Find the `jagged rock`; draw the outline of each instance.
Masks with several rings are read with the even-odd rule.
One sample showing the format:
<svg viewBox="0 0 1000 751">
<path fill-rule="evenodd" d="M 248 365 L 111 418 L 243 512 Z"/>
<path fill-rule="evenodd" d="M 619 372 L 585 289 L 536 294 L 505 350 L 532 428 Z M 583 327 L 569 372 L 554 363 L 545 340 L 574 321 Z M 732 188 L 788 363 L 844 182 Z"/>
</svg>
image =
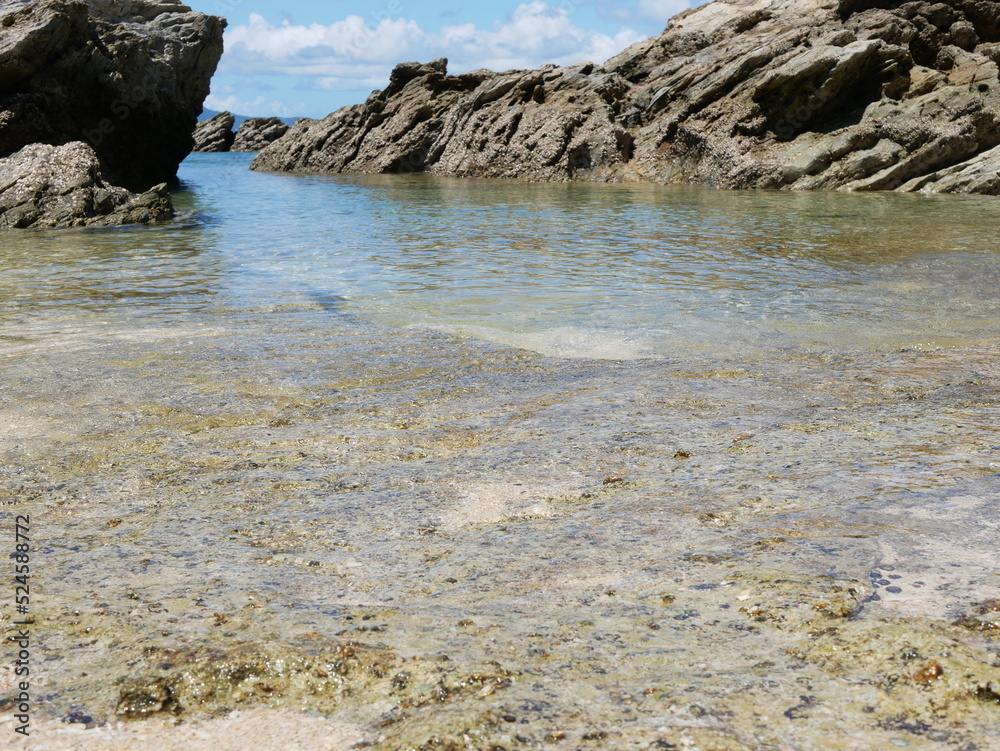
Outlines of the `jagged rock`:
<svg viewBox="0 0 1000 751">
<path fill-rule="evenodd" d="M 1000 144 L 1000 3 L 983 0 L 912 1 L 878 0 L 717 0 L 676 16 L 660 36 L 636 44 L 600 66 L 589 64 L 500 73 L 482 70 L 458 76 L 447 76 L 445 60 L 397 65 L 387 88 L 322 120 L 303 120 L 257 156 L 253 169 L 278 171 L 429 172 L 448 175 L 526 178 L 536 180 L 644 180 L 738 188 L 993 191 L 997 156 L 988 152 Z"/>
<path fill-rule="evenodd" d="M 208 119 L 201 121 L 194 130 L 194 152 L 229 152 L 234 140 L 233 127 L 236 119 L 230 112 L 221 112 Z"/>
<path fill-rule="evenodd" d="M 24 147 L 16 154 L 0 159 L 0 229 L 36 227 L 104 226 L 148 223 L 168 219 L 174 215 L 167 184 L 162 183 L 139 195 L 111 184 L 105 178 L 98 156 L 90 145 L 78 141 L 60 146 L 35 144 Z"/>
<path fill-rule="evenodd" d="M 405 63 L 395 67 L 386 90 L 373 94 L 365 104 L 344 108 L 320 121 L 300 119 L 284 137 L 262 151 L 252 164 L 254 169 L 317 171 L 406 172 L 428 170 L 449 174 L 562 180 L 596 166 L 595 161 L 622 161 L 632 148 L 627 130 L 613 120 L 605 99 L 628 87 L 615 76 L 593 76 L 593 65 L 498 74 L 482 70 L 458 76 L 447 76 L 445 59 L 427 64 Z M 593 145 L 593 154 L 586 151 L 586 145 Z"/>
<path fill-rule="evenodd" d="M 238 152 L 258 152 L 281 137 L 289 130 L 289 126 L 276 117 L 269 118 L 249 118 L 241 125 L 236 135 L 231 151 Z"/>
<path fill-rule="evenodd" d="M 224 19 L 197 13 L 176 0 L 5 0 L 0 6 L 0 157 L 8 156 L 33 143 L 63 144 L 75 141 L 89 142 L 98 155 L 110 181 L 139 189 L 174 179 L 178 165 L 194 145 L 191 135 L 221 52 Z"/>
<path fill-rule="evenodd" d="M 900 191 L 937 193 L 973 193 L 991 195 L 1000 195 L 1000 147 L 995 147 L 968 160 L 947 168 L 913 179 L 899 188 Z"/>
</svg>

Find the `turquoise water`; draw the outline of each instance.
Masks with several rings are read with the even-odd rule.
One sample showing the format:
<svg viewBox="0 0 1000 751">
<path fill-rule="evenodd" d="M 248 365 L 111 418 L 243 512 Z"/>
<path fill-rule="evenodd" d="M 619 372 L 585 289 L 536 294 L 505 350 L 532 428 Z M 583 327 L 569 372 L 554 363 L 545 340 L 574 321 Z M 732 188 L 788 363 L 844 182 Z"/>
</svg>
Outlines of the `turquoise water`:
<svg viewBox="0 0 1000 751">
<path fill-rule="evenodd" d="M 611 358 L 756 355 L 779 348 L 844 350 L 965 345 L 994 341 L 1000 320 L 1000 243 L 995 232 L 995 198 L 729 192 L 640 185 L 547 185 L 410 176 L 293 176 L 248 172 L 250 154 L 192 154 L 181 167 L 177 203 L 185 216 L 172 225 L 153 229 L 36 234 L 6 237 L 0 311 L 7 326 L 50 327 L 147 320 L 191 323 L 291 307 L 352 315 L 396 327 L 415 326 L 468 335 L 557 355 Z"/>
</svg>

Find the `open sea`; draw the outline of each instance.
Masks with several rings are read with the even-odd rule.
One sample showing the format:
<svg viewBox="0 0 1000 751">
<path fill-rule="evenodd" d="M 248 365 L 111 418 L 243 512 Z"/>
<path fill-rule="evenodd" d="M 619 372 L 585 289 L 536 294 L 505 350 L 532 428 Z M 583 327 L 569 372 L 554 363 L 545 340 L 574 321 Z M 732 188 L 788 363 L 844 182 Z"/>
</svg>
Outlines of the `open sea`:
<svg viewBox="0 0 1000 751">
<path fill-rule="evenodd" d="M 95 725 L 160 713 L 218 715 L 258 704 L 343 718 L 374 748 L 536 748 L 568 738 L 587 748 L 988 748 L 1000 743 L 1000 653 L 988 623 L 1000 590 L 1000 251 L 996 197 L 746 192 L 625 184 L 535 184 L 426 176 L 292 176 L 249 172 L 250 154 L 195 154 L 181 165 L 176 221 L 147 229 L 6 233 L 0 240 L 0 495 L 11 513 L 30 515 L 37 710 L 51 718 L 90 717 Z M 318 664 L 347 640 L 375 651 L 390 669 L 339 673 Z M 934 660 L 951 682 L 910 679 Z M 213 665 L 257 665 L 220 676 Z"/>
</svg>

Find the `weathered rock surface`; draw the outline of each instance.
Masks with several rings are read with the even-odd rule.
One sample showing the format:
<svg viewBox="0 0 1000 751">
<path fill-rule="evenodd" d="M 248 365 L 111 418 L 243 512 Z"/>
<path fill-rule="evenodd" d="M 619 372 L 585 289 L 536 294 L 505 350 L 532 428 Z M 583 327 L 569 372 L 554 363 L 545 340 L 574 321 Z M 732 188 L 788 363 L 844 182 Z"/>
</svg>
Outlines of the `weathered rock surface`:
<svg viewBox="0 0 1000 751">
<path fill-rule="evenodd" d="M 0 7 L 0 157 L 8 156 L 33 143 L 62 144 L 84 140 L 94 148 L 110 181 L 139 189 L 175 178 L 177 167 L 194 145 L 191 135 L 222 51 L 223 19 L 194 12 L 177 0 L 5 0 Z"/>
<path fill-rule="evenodd" d="M 194 143 L 193 152 L 229 152 L 235 137 L 233 130 L 235 118 L 230 112 L 221 112 L 208 119 L 199 122 L 193 133 Z"/>
<path fill-rule="evenodd" d="M 290 126 L 274 116 L 270 118 L 250 118 L 244 121 L 237 132 L 231 150 L 237 152 L 258 152 L 287 133 Z"/>
<path fill-rule="evenodd" d="M 36 227 L 105 226 L 149 223 L 172 218 L 173 210 L 166 184 L 162 183 L 139 195 L 113 185 L 106 180 L 99 159 L 91 146 L 80 141 L 58 146 L 39 144 L 28 145 L 13 155 L 0 159 L 0 229 Z"/>
<path fill-rule="evenodd" d="M 302 120 L 255 159 L 253 169 L 282 171 L 429 172 L 440 174 L 558 180 L 645 180 L 736 188 L 768 188 L 998 192 L 1000 129 L 1000 3 L 986 0 L 913 1 L 873 0 L 719 0 L 675 16 L 662 35 L 634 45 L 600 67 L 592 64 L 500 73 L 482 70 L 456 76 L 446 75 L 446 60 L 398 65 L 385 91 L 374 92 L 364 104 L 343 108 L 322 120 Z"/>
<path fill-rule="evenodd" d="M 958 193 L 972 193 L 992 195 L 1000 195 L 1000 147 L 996 147 L 958 164 L 905 182 L 898 190 L 912 192 Z"/>
</svg>

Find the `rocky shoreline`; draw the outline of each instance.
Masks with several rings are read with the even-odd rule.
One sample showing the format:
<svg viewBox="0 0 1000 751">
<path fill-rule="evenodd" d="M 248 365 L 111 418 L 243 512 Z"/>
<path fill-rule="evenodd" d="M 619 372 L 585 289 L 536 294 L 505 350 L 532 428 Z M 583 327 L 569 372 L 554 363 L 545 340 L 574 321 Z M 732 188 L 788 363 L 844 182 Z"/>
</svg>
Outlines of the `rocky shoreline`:
<svg viewBox="0 0 1000 751">
<path fill-rule="evenodd" d="M 693 184 L 735 189 L 826 189 L 998 193 L 1000 161 L 1000 4 L 979 0 L 951 0 L 947 3 L 850 0 L 717 0 L 675 16 L 662 35 L 636 44 L 605 63 L 495 73 L 487 70 L 448 76 L 446 60 L 397 65 L 386 90 L 374 92 L 365 103 L 344 108 L 321 120 L 303 120 L 258 156 L 251 168 L 264 171 L 393 173 L 424 171 L 441 175 L 549 180 L 645 181 Z"/>
<path fill-rule="evenodd" d="M 158 186 L 175 180 L 177 167 L 194 146 L 191 134 L 222 51 L 223 19 L 197 13 L 177 0 L 86 1 L 62 0 L 31 1 L 13 0 L 0 9 L 0 199 L 0 227 L 73 226 L 153 221 L 171 216 L 169 194 Z M 151 211 L 121 210 L 138 201 L 156 204 Z M 145 193 L 153 188 L 155 199 Z"/>
<path fill-rule="evenodd" d="M 554 181 L 647 181 L 737 189 L 850 190 L 1000 194 L 1000 5 L 984 0 L 925 1 L 861 0 L 718 0 L 675 16 L 661 35 L 636 44 L 605 63 L 503 72 L 480 70 L 449 76 L 446 59 L 398 64 L 386 89 L 320 120 L 303 119 L 291 127 L 277 118 L 250 118 L 234 133 L 234 117 L 228 111 L 196 124 L 222 49 L 223 19 L 196 13 L 178 0 L 115 2 L 109 0 L 9 2 L 0 16 L 0 227 L 49 227 L 157 221 L 172 216 L 169 193 L 157 187 L 153 199 L 145 192 L 175 178 L 178 163 L 192 150 L 258 152 L 251 169 L 303 173 L 409 173 Z M 46 154 L 46 164 L 72 154 L 66 169 L 81 178 L 57 190 L 40 174 L 18 172 L 39 161 L 21 150 L 36 144 L 61 147 Z M 136 203 L 156 210 L 122 210 Z"/>
</svg>

